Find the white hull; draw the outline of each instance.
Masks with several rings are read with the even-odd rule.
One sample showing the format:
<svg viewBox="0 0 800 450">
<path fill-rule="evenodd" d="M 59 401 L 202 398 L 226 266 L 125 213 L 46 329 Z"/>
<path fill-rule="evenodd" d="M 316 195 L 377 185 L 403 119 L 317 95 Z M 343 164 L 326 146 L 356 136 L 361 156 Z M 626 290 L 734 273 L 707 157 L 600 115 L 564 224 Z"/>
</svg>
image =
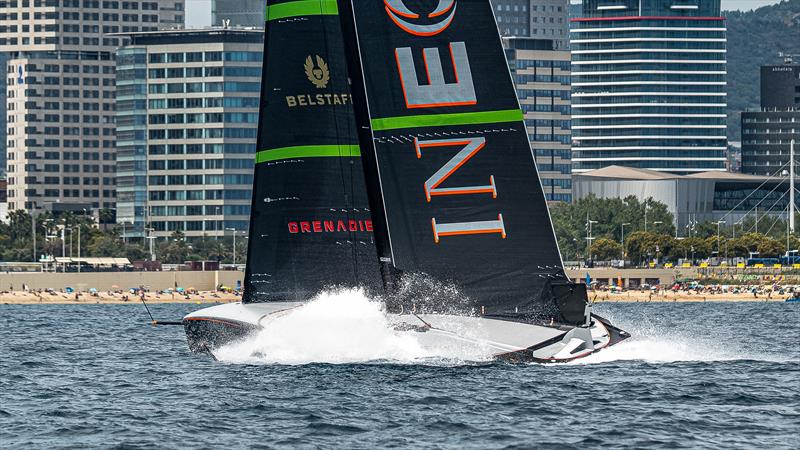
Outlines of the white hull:
<svg viewBox="0 0 800 450">
<path fill-rule="evenodd" d="M 627 333 L 605 324 L 598 317 L 587 327 L 552 327 L 480 317 L 422 314 L 388 314 L 389 321 L 398 332 L 412 333 L 421 346 L 432 351 L 449 346 L 469 347 L 470 355 L 480 355 L 487 359 L 495 358 L 517 361 L 562 362 L 584 357 L 628 337 Z M 208 352 L 223 345 L 246 338 L 302 304 L 298 303 L 233 303 L 206 308 L 187 315 L 183 321 L 190 347 L 193 351 Z"/>
</svg>

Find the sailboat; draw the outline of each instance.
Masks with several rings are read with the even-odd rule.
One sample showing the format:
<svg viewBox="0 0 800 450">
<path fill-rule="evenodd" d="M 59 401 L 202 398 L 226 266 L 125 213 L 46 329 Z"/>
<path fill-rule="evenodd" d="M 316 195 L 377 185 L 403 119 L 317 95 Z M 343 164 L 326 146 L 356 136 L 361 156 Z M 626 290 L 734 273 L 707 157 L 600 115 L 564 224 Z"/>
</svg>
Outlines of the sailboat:
<svg viewBox="0 0 800 450">
<path fill-rule="evenodd" d="M 198 310 L 182 319 L 191 350 L 209 353 L 224 345 L 252 336 L 330 286 L 357 286 L 385 301 L 387 315 L 396 333 L 413 333 L 423 346 L 474 345 L 489 357 L 512 361 L 559 362 L 581 358 L 626 339 L 630 335 L 592 312 L 585 286 L 566 276 L 520 109 L 489 0 L 270 0 L 267 6 L 260 114 L 247 263 L 242 301 Z"/>
</svg>

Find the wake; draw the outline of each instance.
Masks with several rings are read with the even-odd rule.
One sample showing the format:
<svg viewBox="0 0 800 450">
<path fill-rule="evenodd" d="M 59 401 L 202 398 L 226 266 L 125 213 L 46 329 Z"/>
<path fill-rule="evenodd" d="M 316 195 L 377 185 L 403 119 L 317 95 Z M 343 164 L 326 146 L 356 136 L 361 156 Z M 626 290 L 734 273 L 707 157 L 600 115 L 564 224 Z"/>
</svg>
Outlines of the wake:
<svg viewBox="0 0 800 450">
<path fill-rule="evenodd" d="M 304 305 L 272 318 L 258 334 L 247 340 L 231 344 L 214 351 L 214 356 L 220 361 L 239 364 L 275 364 L 296 365 L 316 363 L 340 364 L 363 363 L 418 364 L 425 365 L 448 366 L 491 362 L 491 351 L 479 345 L 456 340 L 436 341 L 426 340 L 426 333 L 398 331 L 390 316 L 386 314 L 383 303 L 367 297 L 360 289 L 336 289 L 323 292 Z M 735 336 L 726 336 L 723 329 L 694 328 L 678 330 L 666 320 L 654 320 L 649 311 L 641 311 L 634 317 L 607 317 L 633 335 L 629 340 L 567 364 L 572 365 L 602 364 L 623 361 L 637 361 L 653 363 L 703 362 L 745 360 L 786 361 L 778 357 L 751 349 L 745 350 Z M 481 329 L 452 329 L 459 335 L 481 338 Z"/>
<path fill-rule="evenodd" d="M 725 336 L 722 329 L 710 330 L 708 328 L 688 330 L 676 330 L 674 326 L 656 322 L 646 316 L 632 320 L 618 317 L 614 318 L 608 317 L 615 324 L 629 332 L 632 337 L 616 345 L 570 363 L 574 365 L 610 363 L 620 361 L 638 361 L 652 363 L 708 362 L 747 360 L 755 360 L 781 362 L 786 361 L 779 358 L 774 358 L 764 353 L 745 349 L 735 336 Z"/>
<path fill-rule="evenodd" d="M 309 302 L 269 321 L 261 332 L 250 339 L 223 347 L 213 353 L 216 358 L 223 362 L 254 364 L 281 364 L 294 365 L 314 363 L 346 364 L 350 363 L 381 362 L 408 364 L 454 365 L 486 361 L 486 352 L 472 347 L 457 345 L 450 345 L 431 348 L 422 346 L 416 333 L 397 331 L 385 312 L 383 303 L 369 298 L 360 289 L 339 289 L 321 293 Z"/>
</svg>

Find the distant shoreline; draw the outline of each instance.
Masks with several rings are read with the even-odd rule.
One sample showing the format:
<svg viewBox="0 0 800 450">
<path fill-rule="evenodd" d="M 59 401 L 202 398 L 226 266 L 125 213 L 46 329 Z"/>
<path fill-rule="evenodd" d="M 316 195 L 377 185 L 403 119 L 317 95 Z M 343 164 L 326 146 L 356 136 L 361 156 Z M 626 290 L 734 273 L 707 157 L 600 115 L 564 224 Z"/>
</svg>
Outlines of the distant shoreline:
<svg viewBox="0 0 800 450">
<path fill-rule="evenodd" d="M 80 292 L 76 298 L 76 293 L 57 292 L 49 293 L 27 292 L 18 291 L 14 292 L 0 292 L 0 304 L 15 305 L 44 304 L 133 304 L 141 304 L 141 300 L 138 295 L 127 292 L 102 292 L 94 293 Z M 195 294 L 165 293 L 160 294 L 152 292 L 145 293 L 145 302 L 155 304 L 201 304 L 230 303 L 240 301 L 240 296 L 230 293 L 207 291 L 202 291 Z"/>
<path fill-rule="evenodd" d="M 618 293 L 613 293 L 605 291 L 599 291 L 593 292 L 589 291 L 589 299 L 597 303 L 641 303 L 639 302 L 666 303 L 676 302 L 683 303 L 710 302 L 783 302 L 791 296 L 788 294 L 781 295 L 777 293 L 773 294 L 761 292 L 756 295 L 750 292 L 734 294 L 730 293 L 724 293 L 716 294 L 700 292 L 672 291 L 663 291 L 651 295 L 646 291 L 625 291 Z"/>
<path fill-rule="evenodd" d="M 755 296 L 750 292 L 734 294 L 730 293 L 717 294 L 688 291 L 661 291 L 652 294 L 647 291 L 638 291 L 633 290 L 617 293 L 602 291 L 589 291 L 589 299 L 597 303 L 667 303 L 676 302 L 683 303 L 706 302 L 782 302 L 789 298 L 788 294 L 780 295 L 761 292 Z M 99 304 L 140 304 L 141 300 L 137 295 L 124 292 L 99 292 L 95 294 L 83 292 L 76 298 L 75 293 L 56 292 L 46 293 L 18 292 L 0 292 L 0 304 L 12 305 L 57 304 L 82 305 Z M 148 292 L 145 296 L 145 302 L 155 304 L 208 304 L 237 302 L 241 300 L 240 296 L 230 293 L 207 291 L 202 291 L 195 294 L 172 294 Z"/>
</svg>

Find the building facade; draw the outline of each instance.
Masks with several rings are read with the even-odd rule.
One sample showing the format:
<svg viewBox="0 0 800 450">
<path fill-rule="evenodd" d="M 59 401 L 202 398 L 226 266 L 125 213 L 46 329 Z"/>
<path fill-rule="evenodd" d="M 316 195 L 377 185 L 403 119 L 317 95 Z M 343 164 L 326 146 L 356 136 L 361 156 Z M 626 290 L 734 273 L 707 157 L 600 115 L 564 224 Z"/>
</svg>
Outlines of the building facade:
<svg viewBox="0 0 800 450">
<path fill-rule="evenodd" d="M 0 53 L 0 177 L 5 178 L 6 171 L 7 149 L 7 144 L 6 140 L 7 132 L 7 122 L 6 124 L 7 116 L 7 97 L 6 90 L 7 86 L 6 82 L 8 61 L 9 57 L 7 53 Z M 2 194 L 5 198 L 5 184 Z"/>
<path fill-rule="evenodd" d="M 223 236 L 227 229 L 248 230 L 258 118 L 264 31 L 222 28 L 216 29 L 167 31 L 129 34 L 130 44 L 117 51 L 118 106 L 117 111 L 118 166 L 117 179 L 118 200 L 117 223 L 123 224 L 127 237 L 140 238 L 147 236 L 166 237 L 179 230 L 188 237 Z"/>
<path fill-rule="evenodd" d="M 492 0 L 496 19 L 500 32 L 503 36 L 528 37 L 539 39 L 548 39 L 553 40 L 553 50 L 564 50 L 569 48 L 569 0 Z"/>
<path fill-rule="evenodd" d="M 632 195 L 643 201 L 650 199 L 664 203 L 674 216 L 678 237 L 688 236 L 691 225 L 702 222 L 724 220 L 727 227 L 739 224 L 745 219 L 757 219 L 766 216 L 785 218 L 788 204 L 788 184 L 786 177 L 767 177 L 716 171 L 694 173 L 689 175 L 679 175 L 650 170 L 616 166 L 611 166 L 601 169 L 573 175 L 573 193 L 575 200 L 593 195 L 600 198 L 623 198 Z"/>
<path fill-rule="evenodd" d="M 718 0 L 583 0 L 581 17 L 571 19 L 572 85 L 572 150 L 573 172 L 582 172 L 615 165 L 684 174 L 713 170 L 726 170 L 726 29 Z"/>
<path fill-rule="evenodd" d="M 265 23 L 265 11 L 267 2 L 264 0 L 212 0 L 211 15 L 212 13 L 212 26 L 254 27 L 263 28 Z"/>
<path fill-rule="evenodd" d="M 742 112 L 742 172 L 760 175 L 770 175 L 787 171 L 790 157 L 790 142 L 796 140 L 795 152 L 800 152 L 800 88 L 800 65 L 788 61 L 782 65 L 761 66 L 761 109 Z M 798 159 L 795 155 L 795 165 Z"/>
<path fill-rule="evenodd" d="M 800 64 L 794 63 L 792 58 L 787 58 L 782 65 L 769 65 L 761 67 L 760 76 L 760 103 L 762 108 L 779 109 L 795 108 L 800 108 Z"/>
<path fill-rule="evenodd" d="M 523 112 L 530 142 L 546 197 L 548 201 L 571 202 L 570 117 L 570 55 L 568 51 L 554 51 L 552 41 L 526 38 L 504 38 L 504 43 L 521 108 Z"/>
<path fill-rule="evenodd" d="M 74 204 L 84 208 L 115 208 L 115 74 L 114 50 L 125 42 L 125 38 L 107 35 L 113 33 L 182 27 L 184 21 L 183 0 L 138 1 L 76 0 L 1 0 L 0 5 L 0 52 L 9 53 L 7 86 L 8 209 L 38 210 L 54 204 Z"/>
</svg>

